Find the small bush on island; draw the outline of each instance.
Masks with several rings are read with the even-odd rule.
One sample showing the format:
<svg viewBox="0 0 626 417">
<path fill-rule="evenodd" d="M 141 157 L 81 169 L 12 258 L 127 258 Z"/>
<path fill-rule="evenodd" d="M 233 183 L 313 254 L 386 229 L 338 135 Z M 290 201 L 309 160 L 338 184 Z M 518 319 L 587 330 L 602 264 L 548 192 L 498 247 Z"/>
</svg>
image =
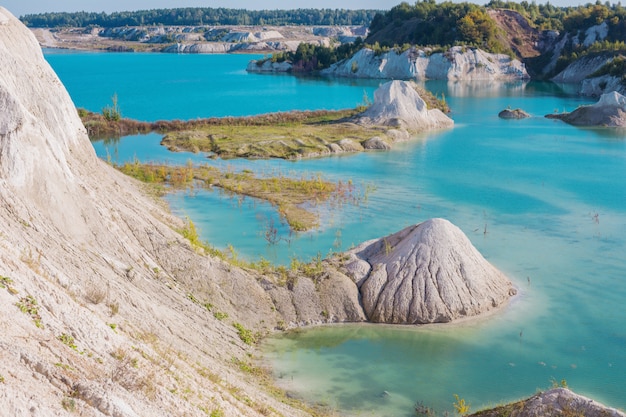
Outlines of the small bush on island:
<svg viewBox="0 0 626 417">
<path fill-rule="evenodd" d="M 119 121 L 122 117 L 121 111 L 118 104 L 118 99 L 117 94 L 114 94 L 112 98 L 112 106 L 105 106 L 102 110 L 102 114 L 107 121 L 115 121 L 115 122 Z M 80 111 L 79 114 L 80 116 Z"/>
</svg>

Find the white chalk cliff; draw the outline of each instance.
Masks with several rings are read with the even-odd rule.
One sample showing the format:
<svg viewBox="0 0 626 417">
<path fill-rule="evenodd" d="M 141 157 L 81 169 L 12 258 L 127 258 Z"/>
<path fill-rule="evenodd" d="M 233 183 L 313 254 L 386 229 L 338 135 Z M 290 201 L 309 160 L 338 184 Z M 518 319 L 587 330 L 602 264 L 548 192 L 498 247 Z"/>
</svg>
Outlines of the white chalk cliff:
<svg viewBox="0 0 626 417">
<path fill-rule="evenodd" d="M 419 81 L 429 79 L 454 81 L 495 80 L 502 81 L 525 80 L 530 78 L 523 63 L 506 55 L 488 53 L 479 49 L 456 46 L 445 52 L 432 53 L 413 47 L 401 53 L 394 50 L 379 54 L 368 48 L 364 48 L 360 50 L 350 58 L 340 61 L 321 71 L 321 75 L 355 78 L 418 80 Z M 291 71 L 291 65 L 272 66 L 258 65 L 256 60 L 252 60 L 247 67 L 248 72 L 287 72 Z"/>
<path fill-rule="evenodd" d="M 86 416 L 204 416 L 215 410 L 230 416 L 260 416 L 262 410 L 272 408 L 284 415 L 305 415 L 269 395 L 233 365 L 233 358 L 249 362 L 248 353 L 255 352 L 238 337 L 234 322 L 254 331 L 267 332 L 281 320 L 270 297 L 252 276 L 217 259 L 200 255 L 174 230 L 184 225 L 141 191 L 140 184 L 118 172 L 97 158 L 69 95 L 44 58 L 33 34 L 5 9 L 0 7 L 0 216 L 0 375 L 2 415 L 31 416 L 65 415 L 64 408 Z M 218 312 L 229 316 L 220 320 L 213 313 Z"/>
<path fill-rule="evenodd" d="M 360 289 L 364 310 L 369 320 L 374 322 L 408 324 L 442 323 L 465 317 L 475 316 L 496 308 L 506 302 L 516 291 L 510 281 L 498 270 L 483 258 L 460 229 L 444 219 L 432 219 L 409 227 L 387 237 L 366 242 L 348 252 L 349 258 L 345 264 L 348 275 L 352 277 Z"/>
<path fill-rule="evenodd" d="M 413 47 L 399 54 L 393 50 L 379 55 L 367 48 L 362 49 L 349 59 L 341 61 L 321 72 L 326 75 L 360 78 L 380 78 L 424 80 L 428 79 L 451 80 L 515 80 L 529 78 L 525 68 L 521 62 L 506 55 L 488 53 L 479 49 L 458 47 L 454 47 L 443 53 L 439 52 L 430 54 L 423 50 Z"/>
</svg>

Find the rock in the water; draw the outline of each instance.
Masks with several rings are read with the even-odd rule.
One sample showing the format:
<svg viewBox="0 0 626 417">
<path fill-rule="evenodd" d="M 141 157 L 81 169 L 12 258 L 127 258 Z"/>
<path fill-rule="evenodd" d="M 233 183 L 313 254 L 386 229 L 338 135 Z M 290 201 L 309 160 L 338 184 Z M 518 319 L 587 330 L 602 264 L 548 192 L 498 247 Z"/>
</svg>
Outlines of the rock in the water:
<svg viewBox="0 0 626 417">
<path fill-rule="evenodd" d="M 601 96 L 598 102 L 592 105 L 582 106 L 569 113 L 555 114 L 548 115 L 545 117 L 563 120 L 565 122 L 577 126 L 593 126 L 616 127 L 626 127 L 626 97 L 615 91 L 610 93 L 606 93 Z"/>
<path fill-rule="evenodd" d="M 437 109 L 427 109 L 426 103 L 419 95 L 415 88 L 413 83 L 404 81 L 394 80 L 384 84 L 375 91 L 374 103 L 358 117 L 358 123 L 369 125 L 374 125 L 398 127 L 413 131 L 420 131 L 450 127 L 454 124 L 453 120 Z"/>
<path fill-rule="evenodd" d="M 381 138 L 377 136 L 375 136 L 363 142 L 362 146 L 366 149 L 371 150 L 387 150 L 391 149 L 391 146 Z"/>
<path fill-rule="evenodd" d="M 613 408 L 607 407 L 593 400 L 577 394 L 565 388 L 556 388 L 548 391 L 539 393 L 525 400 L 518 402 L 496 407 L 490 410 L 484 410 L 470 416 L 491 417 L 495 417 L 505 415 L 512 417 L 562 416 L 609 417 L 626 417 L 626 414 Z"/>
<path fill-rule="evenodd" d="M 529 118 L 530 114 L 521 109 L 506 109 L 501 111 L 498 115 L 500 118 L 507 119 L 518 119 Z"/>
<path fill-rule="evenodd" d="M 511 282 L 498 270 L 483 258 L 460 229 L 444 219 L 432 219 L 417 225 L 411 226 L 384 238 L 366 242 L 348 252 L 350 258 L 345 264 L 348 273 L 359 286 L 364 309 L 369 320 L 373 322 L 409 324 L 441 323 L 464 317 L 477 315 L 493 309 L 501 305 L 517 292 Z"/>
</svg>

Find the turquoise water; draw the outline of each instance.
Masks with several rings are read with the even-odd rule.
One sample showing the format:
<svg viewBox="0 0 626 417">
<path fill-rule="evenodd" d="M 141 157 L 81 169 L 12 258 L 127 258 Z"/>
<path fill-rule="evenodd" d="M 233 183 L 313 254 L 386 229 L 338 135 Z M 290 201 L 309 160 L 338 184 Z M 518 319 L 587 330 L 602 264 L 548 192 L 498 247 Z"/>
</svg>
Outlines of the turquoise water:
<svg viewBox="0 0 626 417">
<path fill-rule="evenodd" d="M 248 74 L 245 69 L 248 62 L 263 55 L 184 54 L 112 53 L 71 52 L 60 50 L 45 50 L 46 58 L 66 86 L 77 106 L 98 112 L 104 107 L 112 104 L 111 97 L 116 94 L 124 117 L 147 121 L 180 119 L 184 120 L 216 116 L 243 116 L 278 111 L 351 108 L 362 102 L 364 93 L 371 93 L 379 83 L 375 81 L 321 80 L 317 78 Z M 316 93 L 323 90 L 326 100 L 321 107 Z"/>
<path fill-rule="evenodd" d="M 359 203 L 318 207 L 324 221 L 319 231 L 293 236 L 283 225 L 279 232 L 283 239 L 278 245 L 268 246 L 262 235 L 270 218 L 278 219 L 272 206 L 250 199 L 239 199 L 204 190 L 169 197 L 174 212 L 192 217 L 204 238 L 220 248 L 232 243 L 241 255 L 252 258 L 264 257 L 286 263 L 292 255 L 302 258 L 344 249 L 367 239 L 382 236 L 431 217 L 446 217 L 461 228 L 486 258 L 510 276 L 521 292 L 503 311 L 481 320 L 456 325 L 416 327 L 388 327 L 368 325 L 346 325 L 316 328 L 271 339 L 265 344 L 266 358 L 272 365 L 279 383 L 310 401 L 326 403 L 350 415 L 410 416 L 416 400 L 440 411 L 452 411 L 453 393 L 469 401 L 473 409 L 526 396 L 564 378 L 575 390 L 616 407 L 626 408 L 626 313 L 622 302 L 626 294 L 626 145 L 622 132 L 576 128 L 541 117 L 546 113 L 571 109 L 589 102 L 571 95 L 570 90 L 547 84 L 452 84 L 433 82 L 426 85 L 433 91 L 444 93 L 454 112 L 455 128 L 418 137 L 387 152 L 374 152 L 302 161 L 213 161 L 196 154 L 171 154 L 158 145 L 159 136 L 129 137 L 114 144 L 94 143 L 98 155 L 121 161 L 132 159 L 207 162 L 235 169 L 250 168 L 269 175 L 278 172 L 296 176 L 321 174 L 331 179 L 352 180 L 366 196 Z M 333 90 L 342 89 L 347 102 L 357 102 L 372 85 L 297 80 L 290 77 L 257 76 L 258 89 L 265 89 L 264 83 L 293 83 L 285 89 L 299 89 L 292 106 L 305 101 L 324 108 L 337 108 Z M 175 110 L 180 118 L 194 118 L 199 107 L 179 89 L 171 90 L 164 103 L 157 100 L 152 87 L 141 93 L 152 103 L 140 119 L 167 118 L 168 110 Z M 66 68 L 58 72 L 78 105 L 98 110 L 112 93 L 105 87 L 96 93 L 104 102 L 83 102 L 82 83 L 73 81 L 72 67 L 83 73 L 80 56 L 47 55 L 53 66 Z M 201 116 L 224 115 L 224 102 L 232 102 L 243 115 L 275 109 L 257 110 L 242 79 L 227 99 L 213 100 L 209 89 L 202 94 L 208 104 Z M 173 55 L 133 55 L 138 67 L 144 58 L 167 75 L 189 57 Z M 250 75 L 239 71 L 250 57 L 222 56 L 223 74 L 214 75 L 214 80 L 236 74 L 244 79 Z M 496 114 L 506 106 L 521 107 L 536 117 L 518 121 L 500 120 Z M 101 73 L 100 86 L 115 86 L 124 110 L 123 88 L 127 75 Z M 97 54 L 101 60 L 132 59 L 120 54 Z M 194 64 L 187 71 L 204 72 L 206 64 L 200 59 Z M 66 59 L 76 60 L 72 66 L 62 62 Z"/>
</svg>

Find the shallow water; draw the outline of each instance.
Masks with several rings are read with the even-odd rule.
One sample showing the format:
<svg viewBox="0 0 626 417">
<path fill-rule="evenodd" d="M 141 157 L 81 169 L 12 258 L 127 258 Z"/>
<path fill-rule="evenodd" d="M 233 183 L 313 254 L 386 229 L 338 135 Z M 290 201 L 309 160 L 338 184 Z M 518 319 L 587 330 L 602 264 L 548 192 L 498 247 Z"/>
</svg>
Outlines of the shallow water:
<svg viewBox="0 0 626 417">
<path fill-rule="evenodd" d="M 563 379 L 577 391 L 617 407 L 626 408 L 626 314 L 621 302 L 626 293 L 626 142 L 620 132 L 575 128 L 541 116 L 555 110 L 569 110 L 588 102 L 571 95 L 569 90 L 547 84 L 451 84 L 429 81 L 427 88 L 443 94 L 453 109 L 454 129 L 421 136 L 388 152 L 374 152 L 302 161 L 209 161 L 202 155 L 166 153 L 157 135 L 126 138 L 115 144 L 93 143 L 100 157 L 122 161 L 134 159 L 206 162 L 236 169 L 248 168 L 268 174 L 279 172 L 296 176 L 321 174 L 334 180 L 352 180 L 366 196 L 359 203 L 319 207 L 323 221 L 321 230 L 292 236 L 284 225 L 280 230 L 283 241 L 269 247 L 262 236 L 270 218 L 278 219 L 272 206 L 249 199 L 235 199 L 210 190 L 176 194 L 168 198 L 175 212 L 193 218 L 203 237 L 220 248 L 232 243 L 242 256 L 288 262 L 290 257 L 306 258 L 347 248 L 364 240 L 379 237 L 432 217 L 445 217 L 461 228 L 486 258 L 510 276 L 521 292 L 507 308 L 483 320 L 457 325 L 413 328 L 352 325 L 311 329 L 270 340 L 265 347 L 279 382 L 308 400 L 327 403 L 345 412 L 360 415 L 412 416 L 412 406 L 417 400 L 440 411 L 452 411 L 453 393 L 472 403 L 472 409 L 529 395 Z M 296 102 L 306 101 L 332 109 L 336 99 L 328 90 L 344 88 L 358 99 L 369 86 L 325 83 L 309 80 L 314 86 L 299 91 Z M 181 118 L 196 118 L 197 105 L 182 105 L 194 101 L 171 90 L 166 97 Z M 77 105 L 97 110 L 102 104 L 82 104 L 82 80 L 72 84 L 70 66 L 61 75 Z M 226 94 L 242 114 L 258 113 L 241 82 L 242 91 Z M 514 122 L 498 119 L 497 113 L 507 106 L 523 108 L 535 117 Z M 249 57 L 224 56 L 224 78 L 242 68 Z M 142 119 L 168 118 L 168 108 L 154 98 Z M 153 67 L 166 68 L 180 64 L 174 56 L 144 55 Z M 208 98 L 202 116 L 223 115 L 222 100 Z M 301 86 L 293 77 L 259 76 L 257 83 L 290 82 L 287 90 Z M 114 74 L 102 83 L 125 85 L 125 74 Z M 107 100 L 112 92 L 98 93 Z"/>
</svg>

